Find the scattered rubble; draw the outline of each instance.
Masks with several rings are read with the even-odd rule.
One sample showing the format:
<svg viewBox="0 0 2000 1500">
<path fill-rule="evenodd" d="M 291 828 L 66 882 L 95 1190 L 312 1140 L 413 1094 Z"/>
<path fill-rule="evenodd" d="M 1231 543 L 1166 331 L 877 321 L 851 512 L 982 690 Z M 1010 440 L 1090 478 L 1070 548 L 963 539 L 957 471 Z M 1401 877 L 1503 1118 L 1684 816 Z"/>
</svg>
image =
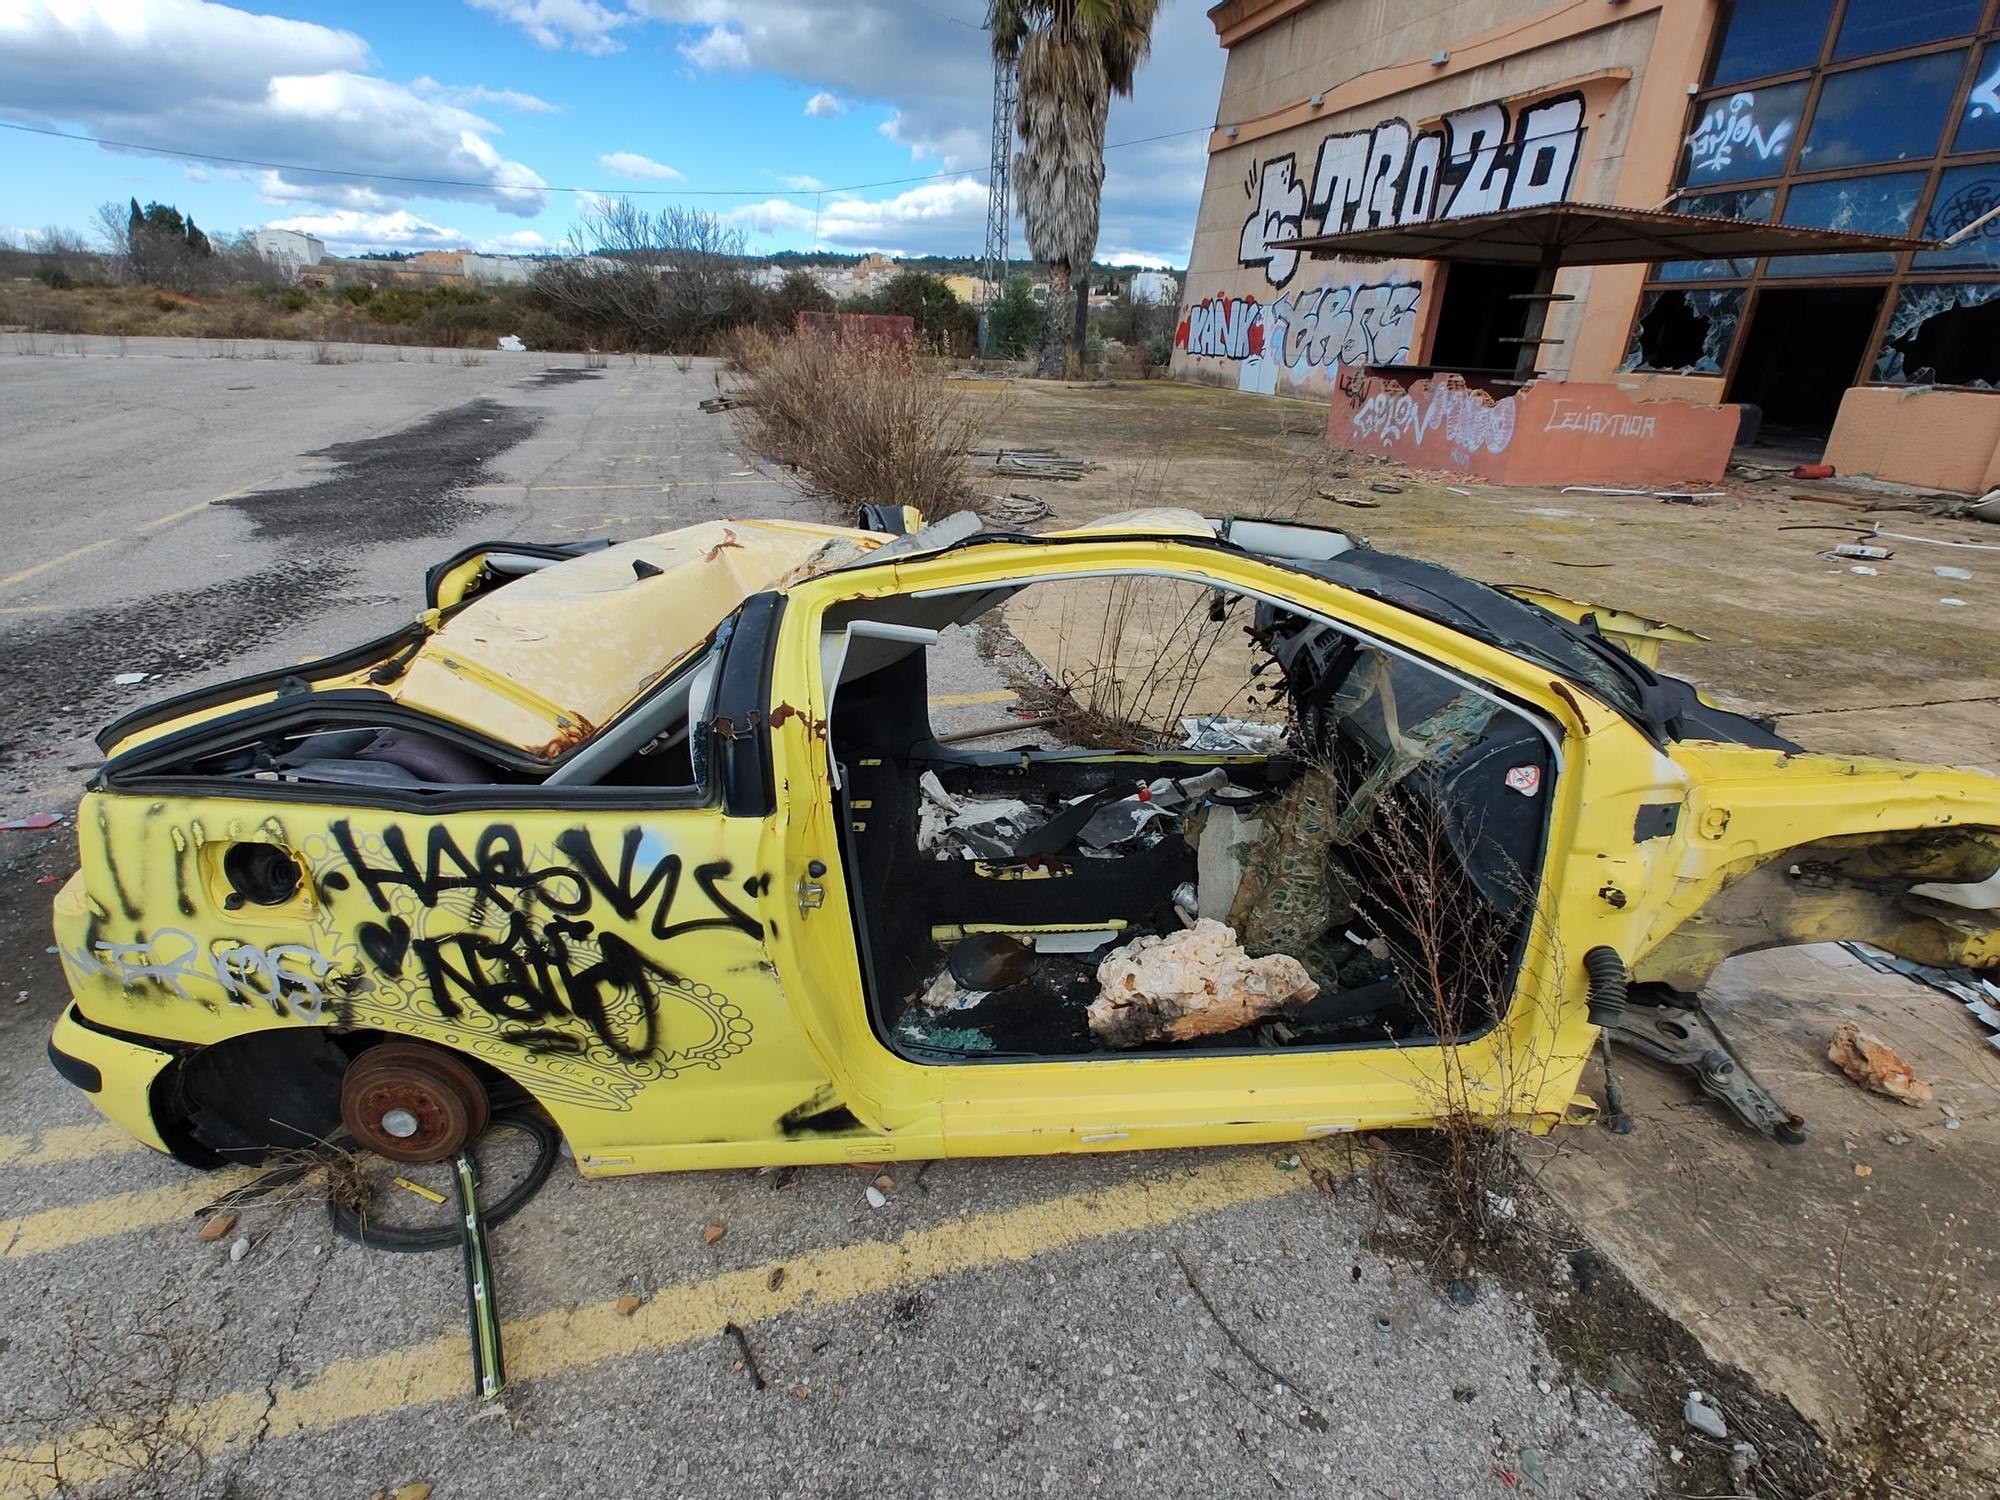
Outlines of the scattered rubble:
<svg viewBox="0 0 2000 1500">
<path fill-rule="evenodd" d="M 1966 968 L 1949 969 L 1920 964 L 1864 943 L 1846 942 L 1840 945 L 1874 969 L 1915 979 L 1957 999 L 1988 1032 L 1988 1045 L 2000 1052 L 2000 984 Z M 2000 876 L 1975 884 L 1926 883 L 1912 887 L 1912 896 L 1945 901 L 1970 909 L 1990 911 L 2000 907 Z"/>
<path fill-rule="evenodd" d="M 1729 1438 L 1727 1424 L 1721 1413 L 1707 1403 L 1705 1396 L 1700 1390 L 1692 1390 L 1688 1394 L 1684 1403 L 1683 1414 L 1688 1426 L 1718 1441 L 1725 1441 Z"/>
<path fill-rule="evenodd" d="M 1180 1041 L 1232 1031 L 1313 999 L 1320 990 L 1297 959 L 1281 954 L 1252 959 L 1238 942 L 1234 929 L 1206 917 L 1187 930 L 1168 935 L 1143 937 L 1110 952 L 1098 967 L 1099 996 L 1087 1009 L 1090 1032 L 1112 1046 L 1133 1046 L 1152 1041 Z"/>
<path fill-rule="evenodd" d="M 1852 1079 L 1873 1091 L 1912 1105 L 1928 1104 L 1934 1098 L 1930 1086 L 1916 1076 L 1910 1064 L 1885 1042 L 1869 1033 L 1861 1032 L 1853 1022 L 1844 1022 L 1828 1047 L 1828 1058 Z"/>
<path fill-rule="evenodd" d="M 1067 457 L 1052 449 L 1003 449 L 972 450 L 967 457 L 974 460 L 985 460 L 988 471 L 996 474 L 1062 481 L 1078 481 L 1087 473 L 1102 467 L 1088 460 Z"/>
</svg>

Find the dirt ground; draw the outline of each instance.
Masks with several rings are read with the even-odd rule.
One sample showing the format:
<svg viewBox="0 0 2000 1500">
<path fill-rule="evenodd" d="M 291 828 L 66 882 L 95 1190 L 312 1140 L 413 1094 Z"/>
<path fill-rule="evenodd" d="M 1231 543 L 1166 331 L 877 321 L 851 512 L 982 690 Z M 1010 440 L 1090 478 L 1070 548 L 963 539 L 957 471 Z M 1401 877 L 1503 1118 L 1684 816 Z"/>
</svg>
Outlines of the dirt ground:
<svg viewBox="0 0 2000 1500">
<path fill-rule="evenodd" d="M 1269 513 L 1339 527 L 1381 548 L 1429 558 L 1494 584 L 1524 584 L 1670 621 L 1707 637 L 1702 645 L 1666 645 L 1661 663 L 1727 707 L 1766 716 L 1808 748 L 2000 769 L 2000 527 L 1897 509 L 1870 512 L 1798 497 L 1830 494 L 1887 506 L 1914 499 L 1876 487 L 1730 474 L 1721 498 L 1698 504 L 1495 486 L 1325 449 L 1320 405 L 1154 381 L 1101 387 L 1023 384 L 975 389 L 995 409 L 992 445 L 1052 449 L 1102 466 L 1074 483 L 999 477 L 981 488 L 1038 494 L 1055 508 L 1049 529 L 1138 506 L 1181 505 L 1208 515 Z M 1626 1273 L 1718 1357 L 1745 1369 L 1823 1424 L 1853 1411 L 1853 1389 L 1812 1309 L 1823 1306 L 1828 1254 L 1843 1242 L 1863 1279 L 1894 1284 L 1908 1250 L 1954 1213 L 1969 1245 L 2000 1245 L 2000 1056 L 1953 1000 L 1826 946 L 1747 956 L 1725 965 L 1703 1001 L 1752 1069 L 1812 1125 L 1808 1142 L 1792 1149 L 1755 1137 L 1678 1075 L 1621 1054 L 1617 1065 L 1636 1132 L 1562 1131 L 1543 1146 L 1538 1179 Z M 1862 1092 L 1825 1061 L 1826 1042 L 1843 1019 L 1890 1038 L 1937 1088 L 1937 1102 L 1918 1109 Z M 1090 653 L 1049 611 L 1010 622 L 1046 662 Z M 1958 546 L 1887 539 L 1894 557 L 1862 563 L 1822 555 L 1876 525 Z M 1593 1065 L 1582 1086 L 1602 1100 L 1602 1073 Z M 1982 1295 L 2000 1296 L 1991 1264 Z"/>
<path fill-rule="evenodd" d="M 1996 767 L 2000 760 L 2000 527 L 1891 510 L 1867 514 L 1794 496 L 1845 493 L 1840 486 L 1781 478 L 1757 483 L 1732 473 L 1725 498 L 1701 505 L 1502 487 L 1327 451 L 1322 405 L 1160 380 L 1093 387 L 1017 383 L 968 386 L 997 409 L 990 440 L 997 446 L 1047 447 L 1103 465 L 1076 483 L 996 478 L 982 488 L 1035 492 L 1055 508 L 1054 527 L 1141 505 L 1180 504 L 1207 514 L 1277 514 L 1339 527 L 1384 548 L 1434 560 L 1493 584 L 1523 584 L 1669 621 L 1708 637 L 1702 646 L 1666 646 L 1661 663 L 1731 709 L 1778 716 L 1780 731 L 1813 749 Z M 1895 555 L 1866 576 L 1821 555 L 1880 522 L 1882 529 L 1970 545 L 1957 548 L 1888 540 Z M 1361 509 L 1319 497 L 1322 489 L 1374 503 Z M 1965 569 L 1971 579 L 1939 577 L 1937 567 Z"/>
</svg>

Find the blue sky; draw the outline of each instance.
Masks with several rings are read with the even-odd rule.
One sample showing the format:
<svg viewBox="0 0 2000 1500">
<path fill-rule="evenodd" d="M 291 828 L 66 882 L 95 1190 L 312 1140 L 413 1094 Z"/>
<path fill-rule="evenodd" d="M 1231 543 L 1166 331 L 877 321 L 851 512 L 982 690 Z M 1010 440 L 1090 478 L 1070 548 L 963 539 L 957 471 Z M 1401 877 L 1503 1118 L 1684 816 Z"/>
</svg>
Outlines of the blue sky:
<svg viewBox="0 0 2000 1500">
<path fill-rule="evenodd" d="M 273 223 L 309 229 L 338 251 L 459 247 L 533 251 L 561 247 L 576 221 L 579 188 L 683 201 L 730 216 L 756 251 L 811 248 L 978 255 L 983 244 L 991 82 L 981 0 L 361 0 L 221 5 L 205 0 L 0 0 L 0 122 L 320 171 L 285 171 L 123 151 L 0 129 L 0 233 L 17 239 L 50 224 L 87 230 L 100 201 L 172 201 L 214 234 Z M 1198 0 L 1167 0 L 1133 98 L 1115 103 L 1107 139 L 1173 138 L 1109 150 L 1099 258 L 1183 265 L 1191 236 L 1224 58 Z M 903 182 L 966 167 L 971 175 Z"/>
</svg>

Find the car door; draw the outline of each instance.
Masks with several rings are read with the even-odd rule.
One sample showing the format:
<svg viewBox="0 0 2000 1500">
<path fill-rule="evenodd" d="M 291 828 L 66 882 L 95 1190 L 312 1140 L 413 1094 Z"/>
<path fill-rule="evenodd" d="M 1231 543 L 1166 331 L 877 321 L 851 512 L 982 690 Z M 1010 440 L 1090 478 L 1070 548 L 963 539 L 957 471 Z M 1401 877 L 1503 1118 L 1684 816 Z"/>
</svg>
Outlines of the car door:
<svg viewBox="0 0 2000 1500">
<path fill-rule="evenodd" d="M 1157 573 L 1333 618 L 1403 651 L 1442 663 L 1461 680 L 1515 703 L 1547 701 L 1549 682 L 1506 654 L 1232 549 L 1193 546 L 1158 538 L 1075 541 L 1030 552 L 1016 544 L 980 547 L 812 580 L 791 590 L 778 654 L 782 690 L 772 707 L 778 780 L 795 813 L 785 822 L 782 879 L 798 917 L 785 916 L 776 946 L 788 977 L 810 975 L 815 1026 L 826 1038 L 839 1089 L 861 1115 L 885 1121 L 939 1110 L 947 1148 L 953 1155 L 1274 1140 L 1425 1120 L 1434 1115 L 1439 1064 L 1436 1048 L 1386 1046 L 1195 1055 L 1096 1056 L 939 1066 L 914 1062 L 885 1043 L 879 1021 L 871 1022 L 853 906 L 842 873 L 839 771 L 829 754 L 830 662 L 838 660 L 821 625 L 833 606 L 851 612 L 858 603 L 1126 570 Z M 1576 987 L 1576 1022 L 1563 1039 L 1565 1061 L 1493 1083 L 1494 1107 L 1561 1115 L 1586 1046 L 1579 981 L 1550 960 L 1551 943 L 1531 944 L 1518 970 L 1521 987 L 1553 1003 L 1509 1008 L 1505 1024 L 1459 1051 L 1475 1064 L 1507 1043 L 1549 1057 L 1564 1023 L 1563 988 Z M 1560 771 L 1534 791 L 1552 806 L 1551 847 L 1575 814 L 1573 795 Z M 849 819 L 864 819 L 871 809 L 848 804 Z"/>
</svg>

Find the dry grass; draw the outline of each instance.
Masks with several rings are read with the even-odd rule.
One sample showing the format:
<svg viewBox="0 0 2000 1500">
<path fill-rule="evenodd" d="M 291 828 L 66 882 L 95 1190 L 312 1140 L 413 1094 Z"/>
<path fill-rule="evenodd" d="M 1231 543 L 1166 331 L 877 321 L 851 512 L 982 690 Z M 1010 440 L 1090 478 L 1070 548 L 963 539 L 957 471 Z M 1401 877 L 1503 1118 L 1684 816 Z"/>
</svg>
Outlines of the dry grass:
<svg viewBox="0 0 2000 1500">
<path fill-rule="evenodd" d="M 95 1304 L 66 1312 L 64 1357 L 51 1369 L 45 1402 L 36 1408 L 16 1408 L 13 1426 L 22 1442 L 17 1453 L 0 1460 L 0 1484 L 49 1497 L 117 1496 L 124 1500 L 173 1500 L 207 1490 L 209 1433 L 201 1408 L 191 1399 L 220 1360 L 220 1326 L 199 1329 L 186 1321 L 183 1290 L 170 1282 L 159 1296 L 109 1320 Z"/>
<path fill-rule="evenodd" d="M 968 500 L 963 467 L 992 414 L 990 404 L 975 404 L 960 390 L 928 370 L 913 350 L 884 340 L 846 335 L 772 336 L 743 331 L 725 341 L 725 358 L 748 377 L 743 404 L 733 411 L 741 433 L 752 450 L 789 464 L 808 491 L 849 507 L 874 503 L 912 507 L 932 520 L 964 508 Z"/>
<path fill-rule="evenodd" d="M 1829 1254 L 1824 1301 L 1830 1310 L 1830 1332 L 1860 1396 L 1860 1412 L 1835 1435 L 1841 1500 L 1964 1500 L 1995 1494 L 1995 1460 L 2000 1453 L 2000 1394 L 1995 1391 L 1995 1372 L 2000 1369 L 2000 1304 L 1977 1290 L 1991 1266 L 1991 1255 L 1961 1245 L 1958 1220 L 1948 1216 L 1931 1234 L 1881 1266 L 1860 1266 L 1847 1239 Z"/>
</svg>

